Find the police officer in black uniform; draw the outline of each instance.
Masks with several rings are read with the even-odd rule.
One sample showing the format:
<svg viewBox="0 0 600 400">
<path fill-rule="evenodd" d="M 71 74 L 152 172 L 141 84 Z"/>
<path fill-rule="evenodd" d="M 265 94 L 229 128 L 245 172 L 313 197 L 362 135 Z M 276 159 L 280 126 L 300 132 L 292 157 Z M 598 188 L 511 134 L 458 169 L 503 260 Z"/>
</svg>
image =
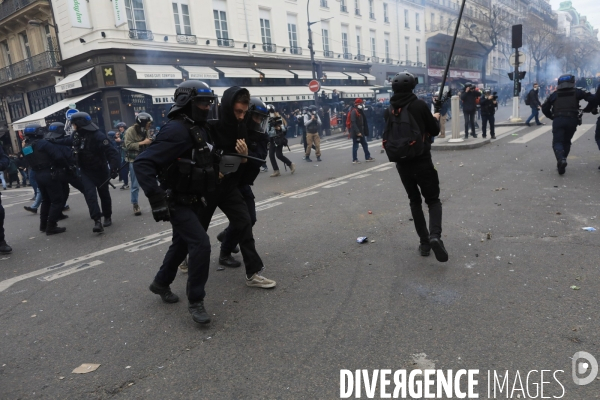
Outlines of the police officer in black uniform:
<svg viewBox="0 0 600 400">
<path fill-rule="evenodd" d="M 75 132 L 72 139 L 76 160 L 81 171 L 81 176 L 86 202 L 90 211 L 90 215 L 94 222 L 93 232 L 99 233 L 104 231 L 103 227 L 112 226 L 112 204 L 108 184 L 109 177 L 113 179 L 117 177 L 120 160 L 120 155 L 110 143 L 107 136 L 93 123 L 89 114 L 82 112 L 71 115 L 71 124 Z M 101 212 L 97 199 L 96 190 L 100 198 L 102 208 Z M 100 220 L 104 215 L 104 225 Z"/>
<path fill-rule="evenodd" d="M 12 247 L 8 245 L 5 239 L 4 223 L 5 215 L 5 211 L 2 205 L 1 198 L 1 192 L 0 195 L 0 254 L 8 254 L 12 252 Z M 4 171 L 8 168 L 10 161 L 8 157 L 4 152 L 3 148 L 0 144 L 0 171 Z"/>
<path fill-rule="evenodd" d="M 258 97 L 251 97 L 248 111 L 249 115 L 246 119 L 247 135 L 248 155 L 261 159 L 265 159 L 268 152 L 267 144 L 269 143 L 269 138 L 266 132 L 267 126 L 269 122 L 269 118 L 266 105 Z M 247 163 L 243 164 L 238 188 L 247 206 L 252 226 L 257 222 L 256 214 L 255 197 L 251 188 L 256 178 L 260 172 L 261 163 L 255 160 L 249 159 Z M 217 239 L 222 242 L 219 260 L 219 264 L 229 267 L 235 268 L 241 266 L 241 263 L 233 258 L 231 254 L 239 252 L 238 244 L 240 232 L 234 229 L 231 223 L 224 231 L 217 235 Z M 275 146 L 272 141 L 270 146 Z"/>
<path fill-rule="evenodd" d="M 579 101 L 584 100 L 591 102 L 582 112 L 590 112 L 593 110 L 594 98 L 592 94 L 582 89 L 575 87 L 575 76 L 569 74 L 558 77 L 558 89 L 548 97 L 542 106 L 542 111 L 544 115 L 553 121 L 552 127 L 553 133 L 553 138 L 552 145 L 557 161 L 558 174 L 562 175 L 566 172 L 567 160 L 570 151 L 572 138 L 579 124 L 581 124 L 579 113 Z"/>
<path fill-rule="evenodd" d="M 149 200 L 155 221 L 170 221 L 173 229 L 173 239 L 161 266 L 150 287 L 150 291 L 161 296 L 162 300 L 167 303 L 176 303 L 180 298 L 170 290 L 170 285 L 175 278 L 178 268 L 189 252 L 188 269 L 187 295 L 189 303 L 188 309 L 194 321 L 203 324 L 209 323 L 211 319 L 204 306 L 205 288 L 209 271 L 211 247 L 209 237 L 200 222 L 199 212 L 206 202 L 205 196 L 214 191 L 218 180 L 210 149 L 207 122 L 210 107 L 217 99 L 210 87 L 203 82 L 189 79 L 176 89 L 174 98 L 175 102 L 168 114 L 169 120 L 161 129 L 152 144 L 134 160 L 133 167 L 140 186 Z M 160 187 L 157 181 L 157 175 L 160 180 Z"/>
<path fill-rule="evenodd" d="M 22 151 L 31 169 L 35 171 L 37 184 L 42 196 L 42 201 L 40 209 L 40 231 L 50 235 L 66 232 L 66 227 L 57 227 L 57 222 L 61 216 L 63 207 L 65 203 L 64 186 L 66 172 L 69 168 L 71 161 L 71 152 L 69 148 L 52 143 L 44 139 L 47 130 L 38 124 L 32 124 L 25 127 L 26 144 Z"/>
</svg>

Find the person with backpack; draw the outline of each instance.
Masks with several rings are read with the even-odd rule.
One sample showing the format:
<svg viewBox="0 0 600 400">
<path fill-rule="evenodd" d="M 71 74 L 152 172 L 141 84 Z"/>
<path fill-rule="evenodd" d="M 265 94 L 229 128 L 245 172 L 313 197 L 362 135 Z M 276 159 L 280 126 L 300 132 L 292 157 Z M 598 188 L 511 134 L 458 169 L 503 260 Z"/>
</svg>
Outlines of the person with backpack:
<svg viewBox="0 0 600 400">
<path fill-rule="evenodd" d="M 364 104 L 362 98 L 357 98 L 354 103 L 354 107 L 350 111 L 348 115 L 349 123 L 348 128 L 353 141 L 352 154 L 353 159 L 352 164 L 360 164 L 357 155 L 359 145 L 362 146 L 365 156 L 365 162 L 372 162 L 376 160 L 370 156 L 370 154 L 366 138 L 369 134 L 369 129 L 367 119 L 364 110 Z"/>
<path fill-rule="evenodd" d="M 539 87 L 538 83 L 534 83 L 532 88 L 527 95 L 525 99 L 525 105 L 530 106 L 532 112 L 528 119 L 526 120 L 525 124 L 530 127 L 530 121 L 535 118 L 536 125 L 545 125 L 539 121 L 539 111 L 541 108 L 541 103 L 539 99 Z"/>
<path fill-rule="evenodd" d="M 432 249 L 437 260 L 445 263 L 448 259 L 448 254 L 441 239 L 442 227 L 442 208 L 438 175 L 431 158 L 431 146 L 432 138 L 439 135 L 439 113 L 432 115 L 426 103 L 422 100 L 418 100 L 413 91 L 417 84 L 416 77 L 405 70 L 395 76 L 392 83 L 393 95 L 390 100 L 391 105 L 384 113 L 386 124 L 383 140 L 384 147 L 390 162 L 395 162 L 400 178 L 409 198 L 411 211 L 416 231 L 420 239 L 419 251 L 422 256 L 429 256 Z M 422 196 L 429 209 L 429 230 L 422 208 Z"/>
<path fill-rule="evenodd" d="M 477 134 L 475 132 L 475 114 L 477 107 L 477 100 L 480 95 L 474 88 L 470 82 L 465 85 L 465 91 L 461 94 L 461 99 L 463 103 L 463 112 L 465 120 L 465 139 L 468 139 L 469 135 L 469 126 L 471 127 L 472 137 L 477 138 Z"/>
</svg>

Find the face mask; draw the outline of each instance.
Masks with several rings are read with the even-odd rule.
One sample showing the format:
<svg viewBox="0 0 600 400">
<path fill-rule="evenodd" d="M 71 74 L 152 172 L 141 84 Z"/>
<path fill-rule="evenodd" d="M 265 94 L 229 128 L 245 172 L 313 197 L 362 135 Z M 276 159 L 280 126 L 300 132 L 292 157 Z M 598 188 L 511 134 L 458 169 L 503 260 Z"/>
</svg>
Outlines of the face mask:
<svg viewBox="0 0 600 400">
<path fill-rule="evenodd" d="M 312 111 L 312 114 L 315 115 L 316 113 L 316 111 Z"/>
<path fill-rule="evenodd" d="M 360 111 L 361 109 L 362 111 L 363 107 L 362 105 L 358 105 L 357 107 Z"/>
<path fill-rule="evenodd" d="M 537 91 L 537 90 L 540 88 L 536 87 L 533 89 Z"/>
<path fill-rule="evenodd" d="M 269 114 L 271 118 L 275 117 L 275 113 L 274 112 L 270 112 Z"/>
<path fill-rule="evenodd" d="M 208 117 L 209 111 L 210 110 L 204 110 L 197 107 L 192 107 L 192 115 L 191 117 L 194 122 L 201 123 L 206 122 Z"/>
</svg>

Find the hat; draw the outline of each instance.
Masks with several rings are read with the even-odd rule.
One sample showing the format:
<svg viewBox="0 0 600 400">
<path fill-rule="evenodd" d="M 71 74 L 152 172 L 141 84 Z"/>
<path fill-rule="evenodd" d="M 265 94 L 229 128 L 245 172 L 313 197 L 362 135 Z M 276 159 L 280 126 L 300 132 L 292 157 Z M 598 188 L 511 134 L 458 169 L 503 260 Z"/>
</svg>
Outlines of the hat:
<svg viewBox="0 0 600 400">
<path fill-rule="evenodd" d="M 361 98 L 357 98 L 354 103 L 355 105 L 362 104 L 363 104 L 363 100 Z"/>
</svg>

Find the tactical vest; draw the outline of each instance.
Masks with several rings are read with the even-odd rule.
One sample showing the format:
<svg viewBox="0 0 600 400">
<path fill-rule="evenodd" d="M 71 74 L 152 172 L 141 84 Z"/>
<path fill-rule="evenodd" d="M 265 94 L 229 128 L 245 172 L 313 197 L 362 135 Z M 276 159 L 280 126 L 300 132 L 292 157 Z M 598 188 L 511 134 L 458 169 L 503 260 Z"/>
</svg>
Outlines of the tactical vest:
<svg viewBox="0 0 600 400">
<path fill-rule="evenodd" d="M 202 129 L 186 120 L 180 120 L 185 125 L 194 145 L 193 149 L 183 155 L 159 173 L 159 181 L 169 189 L 177 202 L 186 205 L 191 205 L 200 202 L 206 204 L 204 196 L 215 191 L 216 187 L 216 174 L 213 164 L 213 157 L 209 146 L 202 134 Z"/>
<path fill-rule="evenodd" d="M 27 146 L 24 147 L 22 151 L 29 166 L 32 170 L 37 171 L 48 169 L 52 167 L 52 160 L 49 155 L 44 152 L 39 150 L 38 139 Z"/>
<path fill-rule="evenodd" d="M 575 88 L 568 88 L 570 89 L 557 90 L 557 98 L 553 105 L 553 117 L 571 117 L 575 118 L 578 117 L 579 103 L 577 99 L 576 90 Z"/>
<path fill-rule="evenodd" d="M 73 136 L 73 147 L 75 156 L 79 167 L 88 170 L 101 170 L 106 167 L 107 161 L 105 156 L 98 145 L 96 149 L 92 149 L 95 132 L 91 132 L 84 134 L 77 132 L 75 132 Z"/>
<path fill-rule="evenodd" d="M 305 125 L 306 127 L 307 133 L 312 133 L 310 134 L 318 133 L 318 121 L 316 120 L 314 120 Z M 312 117 L 312 114 L 311 115 Z"/>
</svg>

